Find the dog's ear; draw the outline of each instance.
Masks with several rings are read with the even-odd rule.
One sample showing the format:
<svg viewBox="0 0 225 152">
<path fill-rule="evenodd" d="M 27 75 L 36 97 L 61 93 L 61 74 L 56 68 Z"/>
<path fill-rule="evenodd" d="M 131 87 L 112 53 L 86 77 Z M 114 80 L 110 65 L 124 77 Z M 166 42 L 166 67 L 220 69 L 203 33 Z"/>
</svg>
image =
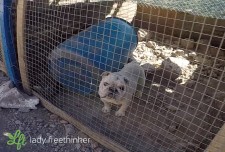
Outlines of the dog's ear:
<svg viewBox="0 0 225 152">
<path fill-rule="evenodd" d="M 129 84 L 129 80 L 125 77 L 124 78 L 124 82 L 127 84 Z"/>
<path fill-rule="evenodd" d="M 104 77 L 109 75 L 110 74 L 112 73 L 110 72 L 106 71 L 102 73 L 101 76 Z"/>
</svg>

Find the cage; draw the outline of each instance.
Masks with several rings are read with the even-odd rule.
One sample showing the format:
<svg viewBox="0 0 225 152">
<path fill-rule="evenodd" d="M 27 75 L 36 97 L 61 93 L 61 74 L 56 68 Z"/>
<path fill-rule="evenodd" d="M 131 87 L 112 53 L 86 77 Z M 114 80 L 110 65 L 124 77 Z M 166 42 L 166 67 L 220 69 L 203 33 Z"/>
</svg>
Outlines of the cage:
<svg viewBox="0 0 225 152">
<path fill-rule="evenodd" d="M 156 152 L 161 151 L 223 151 L 222 146 L 225 116 L 225 108 L 224 104 L 225 94 L 225 45 L 224 41 L 225 35 L 225 23 L 223 10 L 225 3 L 221 1 L 181 1 L 150 0 L 146 1 L 109 1 L 57 0 L 53 1 L 47 0 L 36 0 L 30 1 L 18 0 L 17 9 L 17 41 L 19 65 L 23 87 L 28 93 L 32 93 L 41 98 L 44 106 L 67 120 L 96 140 L 114 151 Z M 102 89 L 107 92 L 111 92 L 105 88 L 100 88 L 99 85 L 102 80 L 100 66 L 90 65 L 95 61 L 98 53 L 103 51 L 108 52 L 103 57 L 107 60 L 112 59 L 120 63 L 120 57 L 114 58 L 118 54 L 125 57 L 127 63 L 123 62 L 123 66 L 135 62 L 139 68 L 144 70 L 146 78 L 142 96 L 132 96 L 125 88 L 125 94 L 133 97 L 123 117 L 115 116 L 115 112 L 119 109 L 120 105 L 112 105 L 110 113 L 104 113 L 102 98 L 98 91 Z M 121 32 L 135 36 L 135 32 L 129 32 L 119 29 L 113 31 L 114 23 L 110 21 L 111 27 L 100 26 L 110 17 L 119 18 L 124 21 L 117 26 L 125 26 L 124 23 L 135 30 L 138 37 L 137 48 L 128 47 L 131 53 L 121 54 L 126 48 L 122 44 L 120 47 L 123 51 L 115 54 L 116 49 L 109 49 L 111 44 L 118 46 L 113 41 L 113 32 Z M 122 74 L 115 80 L 108 77 L 106 86 L 113 85 L 113 92 L 120 86 L 114 81 L 119 81 L 127 88 L 132 87 L 120 78 L 124 75 Z M 77 84 L 80 88 L 84 87 L 81 81 L 88 83 L 91 91 L 85 94 L 67 88 Z M 74 55 L 71 50 L 78 49 L 77 39 L 70 39 L 74 36 L 81 38 L 79 42 L 83 46 L 79 53 Z M 120 95 L 123 97 L 124 89 L 120 89 L 109 99 L 107 94 L 107 101 Z M 94 31 L 89 30 L 96 26 L 104 30 L 103 34 L 98 37 L 91 37 L 99 34 L 99 30 Z M 63 59 L 52 63 L 50 57 L 52 53 L 57 55 L 57 59 L 63 56 Z M 115 69 L 113 63 L 106 63 L 98 58 L 98 62 Z M 115 70 L 109 69 L 108 72 L 120 72 L 122 67 L 118 66 Z M 120 37 L 114 41 L 127 42 L 126 37 Z M 89 46 L 92 40 L 96 41 L 88 51 L 84 46 Z M 72 73 L 72 79 L 68 78 L 68 71 Z M 133 76 L 133 72 L 127 75 L 128 79 Z M 97 89 L 92 89 L 90 85 L 94 85 Z M 88 31 L 92 31 L 87 34 L 80 34 Z M 51 72 L 51 64 L 55 72 Z M 87 81 L 90 77 L 95 81 Z M 61 74 L 60 80 L 56 78 Z M 91 51 L 94 58 L 90 57 Z M 63 83 L 68 80 L 71 83 Z M 85 52 L 89 55 L 84 56 Z"/>
</svg>

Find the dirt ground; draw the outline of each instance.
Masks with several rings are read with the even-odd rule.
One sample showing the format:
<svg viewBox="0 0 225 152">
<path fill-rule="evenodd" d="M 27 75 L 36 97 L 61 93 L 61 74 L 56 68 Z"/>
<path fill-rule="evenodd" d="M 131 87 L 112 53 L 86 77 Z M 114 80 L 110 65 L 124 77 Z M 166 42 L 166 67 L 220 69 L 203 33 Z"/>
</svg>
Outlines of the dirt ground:
<svg viewBox="0 0 225 152">
<path fill-rule="evenodd" d="M 26 138 L 27 144 L 18 151 L 25 152 L 41 152 L 45 151 L 52 152 L 111 152 L 93 140 L 91 138 L 90 143 L 86 144 L 76 143 L 58 143 L 34 144 L 30 143 L 30 139 L 39 137 L 46 138 L 50 136 L 57 138 L 62 138 L 66 136 L 75 138 L 80 137 L 88 137 L 80 131 L 74 127 L 50 112 L 40 105 L 38 105 L 36 110 L 32 110 L 28 112 L 21 112 L 16 109 L 0 109 L 0 152 L 16 152 L 16 145 L 10 145 L 12 146 L 7 145 L 8 137 L 3 135 L 5 132 L 14 133 L 18 129 L 24 134 Z"/>
</svg>

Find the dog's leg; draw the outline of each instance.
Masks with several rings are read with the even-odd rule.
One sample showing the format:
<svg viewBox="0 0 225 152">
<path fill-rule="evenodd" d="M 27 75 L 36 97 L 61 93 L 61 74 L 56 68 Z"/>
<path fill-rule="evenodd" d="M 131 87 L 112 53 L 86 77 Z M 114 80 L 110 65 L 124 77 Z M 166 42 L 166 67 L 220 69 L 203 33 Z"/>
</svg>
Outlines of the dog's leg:
<svg viewBox="0 0 225 152">
<path fill-rule="evenodd" d="M 129 102 L 125 101 L 126 102 L 122 102 L 122 105 L 118 111 L 116 111 L 115 115 L 118 116 L 125 116 L 125 112 L 129 105 Z"/>
<path fill-rule="evenodd" d="M 141 98 L 142 97 L 143 87 L 139 84 L 138 83 L 137 89 L 135 95 L 136 97 Z"/>
<path fill-rule="evenodd" d="M 111 110 L 111 103 L 104 101 L 103 100 L 104 106 L 102 109 L 102 112 L 107 113 L 109 113 Z"/>
<path fill-rule="evenodd" d="M 145 83 L 145 76 L 144 75 L 140 77 L 138 81 L 137 88 L 135 95 L 139 98 L 143 97 L 142 96 L 142 94 L 144 89 Z"/>
</svg>

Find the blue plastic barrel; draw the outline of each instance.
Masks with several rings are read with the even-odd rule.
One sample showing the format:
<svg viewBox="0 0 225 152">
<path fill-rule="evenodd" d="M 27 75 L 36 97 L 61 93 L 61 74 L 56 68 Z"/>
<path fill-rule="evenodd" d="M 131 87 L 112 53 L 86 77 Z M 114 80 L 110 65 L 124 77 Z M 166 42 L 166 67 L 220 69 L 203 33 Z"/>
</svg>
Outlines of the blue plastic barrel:
<svg viewBox="0 0 225 152">
<path fill-rule="evenodd" d="M 21 87 L 21 80 L 20 76 L 19 67 L 17 59 L 17 54 L 16 49 L 14 43 L 14 31 L 12 15 L 12 3 L 16 1 L 12 0 L 1 0 L 0 3 L 0 38 L 2 45 L 3 52 L 4 56 L 3 57 L 5 62 L 7 73 L 10 79 L 15 85 L 17 88 Z"/>
<path fill-rule="evenodd" d="M 110 71 L 115 72 L 122 68 L 127 62 L 130 53 L 137 47 L 138 39 L 136 30 L 129 23 L 124 20 L 117 18 L 112 17 L 100 22 L 96 25 L 90 27 L 76 35 L 73 36 L 62 43 L 55 48 L 51 53 L 49 57 L 50 61 L 50 70 L 54 78 L 67 88 L 73 91 L 81 93 L 89 93 L 97 90 L 97 77 L 104 71 Z"/>
</svg>

